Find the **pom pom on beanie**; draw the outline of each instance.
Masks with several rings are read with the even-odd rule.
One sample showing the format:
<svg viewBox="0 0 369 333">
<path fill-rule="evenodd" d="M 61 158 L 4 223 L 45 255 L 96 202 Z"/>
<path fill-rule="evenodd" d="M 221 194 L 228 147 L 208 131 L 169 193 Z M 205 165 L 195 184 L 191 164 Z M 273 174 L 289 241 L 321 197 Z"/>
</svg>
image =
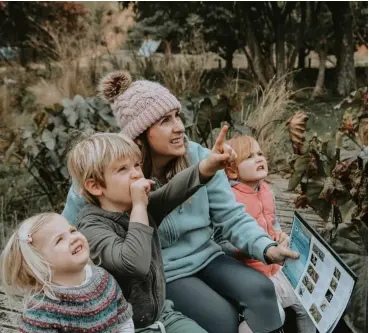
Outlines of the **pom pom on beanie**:
<svg viewBox="0 0 369 333">
<path fill-rule="evenodd" d="M 132 82 L 132 78 L 129 72 L 125 71 L 117 71 L 108 74 L 103 78 L 101 79 L 100 84 L 98 89 L 101 97 L 110 103 L 114 102 L 115 99 L 121 94 L 128 89 Z"/>
</svg>

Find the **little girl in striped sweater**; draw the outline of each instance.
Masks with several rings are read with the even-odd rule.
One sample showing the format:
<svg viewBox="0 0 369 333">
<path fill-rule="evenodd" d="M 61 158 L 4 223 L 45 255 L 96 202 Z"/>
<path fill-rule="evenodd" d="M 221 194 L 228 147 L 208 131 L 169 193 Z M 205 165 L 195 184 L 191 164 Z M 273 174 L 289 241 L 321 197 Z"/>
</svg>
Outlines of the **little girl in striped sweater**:
<svg viewBox="0 0 369 333">
<path fill-rule="evenodd" d="M 131 306 L 125 299 L 120 288 L 112 276 L 100 267 L 96 267 L 89 264 L 89 249 L 87 239 L 67 222 L 65 218 L 55 213 L 44 213 L 32 217 L 24 221 L 14 233 L 3 251 L 1 261 L 1 277 L 2 285 L 9 297 L 20 295 L 25 297 L 25 309 L 20 326 L 20 332 L 26 333 L 43 332 L 51 333 L 58 332 L 102 332 L 133 333 L 134 329 Z"/>
</svg>

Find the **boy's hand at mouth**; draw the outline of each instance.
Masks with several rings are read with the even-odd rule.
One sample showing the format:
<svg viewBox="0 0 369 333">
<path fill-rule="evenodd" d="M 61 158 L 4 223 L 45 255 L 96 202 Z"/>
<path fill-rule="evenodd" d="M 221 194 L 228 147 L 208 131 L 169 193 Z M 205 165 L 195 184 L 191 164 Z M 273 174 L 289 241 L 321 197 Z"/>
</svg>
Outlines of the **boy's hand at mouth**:
<svg viewBox="0 0 369 333">
<path fill-rule="evenodd" d="M 143 178 L 141 178 L 131 183 L 130 189 L 132 201 L 133 206 L 141 204 L 147 206 L 148 204 L 148 195 L 150 191 L 151 185 L 156 183 L 152 180 L 147 179 Z"/>
<path fill-rule="evenodd" d="M 148 198 L 148 193 L 149 195 L 151 185 L 156 183 L 152 180 L 147 179 L 141 178 L 131 183 L 130 190 L 132 202 L 132 208 L 130 216 L 130 222 L 134 222 L 144 224 L 149 226 L 149 221 L 147 212 Z"/>
</svg>

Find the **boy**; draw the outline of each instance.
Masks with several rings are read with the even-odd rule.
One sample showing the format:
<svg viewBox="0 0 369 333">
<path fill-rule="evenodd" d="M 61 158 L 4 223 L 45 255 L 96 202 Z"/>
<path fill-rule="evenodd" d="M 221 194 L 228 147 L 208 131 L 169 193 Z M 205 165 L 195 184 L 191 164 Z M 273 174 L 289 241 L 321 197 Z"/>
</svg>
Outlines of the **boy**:
<svg viewBox="0 0 369 333">
<path fill-rule="evenodd" d="M 77 227 L 86 237 L 89 243 L 91 259 L 111 273 L 119 283 L 128 302 L 132 304 L 135 328 L 143 332 L 149 332 L 158 328 L 168 333 L 175 332 L 205 332 L 200 326 L 180 313 L 173 311 L 171 302 L 165 300 L 165 280 L 158 232 L 157 228 L 165 216 L 191 196 L 219 170 L 235 159 L 235 154 L 229 147 L 223 144 L 228 127 L 224 127 L 221 132 L 212 151 L 206 159 L 176 175 L 170 182 L 156 191 L 150 193 L 150 186 L 155 182 L 144 178 L 141 168 L 141 154 L 137 145 L 122 134 L 99 133 L 79 142 L 71 151 L 68 158 L 68 168 L 74 183 L 81 191 L 82 196 L 89 202 L 78 215 Z"/>
</svg>

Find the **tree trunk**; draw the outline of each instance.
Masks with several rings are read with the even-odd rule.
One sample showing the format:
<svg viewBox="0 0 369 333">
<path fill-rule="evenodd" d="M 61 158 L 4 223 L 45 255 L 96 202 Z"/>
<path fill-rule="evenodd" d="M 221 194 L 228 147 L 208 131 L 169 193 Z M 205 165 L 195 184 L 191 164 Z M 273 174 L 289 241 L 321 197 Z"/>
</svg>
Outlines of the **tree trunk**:
<svg viewBox="0 0 369 333">
<path fill-rule="evenodd" d="M 168 40 L 163 41 L 165 42 L 165 60 L 167 64 L 172 58 L 172 51 L 171 42 L 172 41 Z"/>
<path fill-rule="evenodd" d="M 338 3 L 332 2 L 327 2 L 328 5 L 332 14 L 333 23 L 335 35 L 335 51 L 337 59 L 337 64 L 336 68 L 337 74 L 337 93 L 341 96 L 347 96 L 351 91 L 356 89 L 356 79 L 354 59 L 354 44 L 352 26 L 353 21 L 352 19 L 351 4 L 347 1 L 343 1 Z"/>
<path fill-rule="evenodd" d="M 263 63 L 263 57 L 260 45 L 258 41 L 255 36 L 253 24 L 250 18 L 246 15 L 247 26 L 248 46 L 248 50 L 245 46 L 243 49 L 248 61 L 252 64 L 252 66 L 255 75 L 264 89 L 267 85 L 269 81 L 265 74 Z"/>
<path fill-rule="evenodd" d="M 277 79 L 281 79 L 285 74 L 285 48 L 284 27 L 284 22 L 280 22 L 280 20 L 278 20 L 276 26 L 276 71 Z"/>
<path fill-rule="evenodd" d="M 292 50 L 291 55 L 287 58 L 288 60 L 287 68 L 287 72 L 289 72 L 293 70 L 294 70 L 296 60 L 298 53 L 296 48 Z"/>
<path fill-rule="evenodd" d="M 312 94 L 311 99 L 315 99 L 317 97 L 323 96 L 324 94 L 325 71 L 325 64 L 327 56 L 326 48 L 326 44 L 324 41 L 319 47 L 318 45 L 319 64 L 319 68 L 318 75 L 315 87 Z"/>
<path fill-rule="evenodd" d="M 232 71 L 233 67 L 233 55 L 235 50 L 227 47 L 225 56 L 226 66 L 226 71 L 228 72 Z"/>
<path fill-rule="evenodd" d="M 284 28 L 289 15 L 296 6 L 296 2 L 291 1 L 286 3 L 284 9 L 281 10 L 276 2 L 271 2 L 272 14 L 273 12 L 272 19 L 273 25 L 275 30 L 276 50 L 276 75 L 278 80 L 282 79 L 286 73 L 286 67 L 285 44 L 285 30 Z"/>
<path fill-rule="evenodd" d="M 267 58 L 265 71 L 266 73 L 266 77 L 270 79 L 269 80 L 274 76 L 276 72 L 274 55 L 275 55 L 274 47 L 276 47 L 272 44 L 270 44 L 269 47 L 269 53 L 267 57 L 266 56 L 266 60 Z"/>
<path fill-rule="evenodd" d="M 268 82 L 266 79 L 264 72 L 263 66 L 262 66 L 260 57 L 256 56 L 257 55 L 253 56 L 250 52 L 245 46 L 243 49 L 248 62 L 248 65 L 252 71 L 259 81 L 262 87 L 264 88 L 267 86 Z"/>
<path fill-rule="evenodd" d="M 306 27 L 307 7 L 307 3 L 303 1 L 300 1 L 301 19 L 301 21 L 299 27 L 299 32 L 297 45 L 298 51 L 298 68 L 302 70 L 305 66 L 305 41 L 304 43 Z"/>
<path fill-rule="evenodd" d="M 309 3 L 304 1 L 300 1 L 301 17 L 301 21 L 299 27 L 299 32 L 297 45 L 298 51 L 298 58 L 297 69 L 301 69 L 305 68 L 305 64 L 306 50 L 305 42 L 306 22 L 309 20 L 311 11 Z"/>
<path fill-rule="evenodd" d="M 302 46 L 299 48 L 298 61 L 298 68 L 301 69 L 305 68 L 305 48 L 306 47 Z"/>
</svg>

